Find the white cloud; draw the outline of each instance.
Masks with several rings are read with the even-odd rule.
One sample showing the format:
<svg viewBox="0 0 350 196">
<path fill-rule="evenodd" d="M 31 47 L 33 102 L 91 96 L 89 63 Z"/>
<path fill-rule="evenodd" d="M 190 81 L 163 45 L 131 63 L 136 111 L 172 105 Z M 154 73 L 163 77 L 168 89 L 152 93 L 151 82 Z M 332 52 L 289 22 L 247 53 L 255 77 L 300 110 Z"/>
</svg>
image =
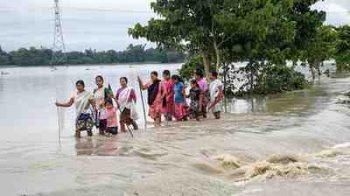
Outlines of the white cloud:
<svg viewBox="0 0 350 196">
<path fill-rule="evenodd" d="M 321 1 L 314 5 L 313 8 L 327 12 L 327 17 L 326 22 L 327 24 L 338 25 L 343 25 L 350 24 L 350 1 L 348 0 L 328 0 L 321 2 Z"/>
</svg>

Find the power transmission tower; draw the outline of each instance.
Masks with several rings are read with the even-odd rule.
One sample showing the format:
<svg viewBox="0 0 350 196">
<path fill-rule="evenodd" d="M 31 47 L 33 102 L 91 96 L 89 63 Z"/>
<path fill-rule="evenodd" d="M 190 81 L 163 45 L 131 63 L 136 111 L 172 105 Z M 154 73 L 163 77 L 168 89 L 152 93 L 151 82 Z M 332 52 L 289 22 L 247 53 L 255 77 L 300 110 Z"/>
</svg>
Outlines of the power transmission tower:
<svg viewBox="0 0 350 196">
<path fill-rule="evenodd" d="M 59 0 L 54 0 L 55 7 L 54 8 L 55 19 L 54 28 L 54 35 L 53 46 L 52 51 L 53 51 L 52 55 L 51 64 L 52 66 L 65 64 L 66 62 L 65 47 L 63 35 L 61 17 L 59 4 Z"/>
</svg>

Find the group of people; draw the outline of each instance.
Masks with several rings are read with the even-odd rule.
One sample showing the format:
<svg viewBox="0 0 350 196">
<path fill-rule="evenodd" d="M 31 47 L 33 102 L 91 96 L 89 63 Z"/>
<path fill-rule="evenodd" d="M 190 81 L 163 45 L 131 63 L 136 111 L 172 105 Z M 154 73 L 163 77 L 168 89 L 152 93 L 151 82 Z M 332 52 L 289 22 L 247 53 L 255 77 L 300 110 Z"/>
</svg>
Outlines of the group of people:
<svg viewBox="0 0 350 196">
<path fill-rule="evenodd" d="M 210 75 L 210 84 L 208 84 L 202 70 L 196 70 L 194 79 L 190 81 L 190 90 L 186 91 L 185 83 L 179 75 L 171 75 L 170 70 L 165 70 L 162 74 L 163 80 L 159 79 L 158 72 L 155 71 L 151 72 L 149 81 L 145 82 L 138 76 L 138 80 L 141 90 L 147 90 L 148 95 L 147 99 L 147 103 L 149 107 L 148 114 L 154 121 L 156 126 L 160 126 L 163 115 L 166 121 L 186 121 L 193 119 L 200 121 L 201 118 L 207 118 L 208 111 L 212 111 L 215 118 L 220 119 L 222 105 L 222 101 L 224 96 L 222 83 L 218 78 L 218 73 L 214 70 Z M 80 137 L 82 131 L 87 131 L 88 135 L 92 137 L 92 130 L 95 125 L 98 129 L 100 134 L 103 135 L 107 134 L 112 135 L 118 134 L 118 126 L 121 132 L 126 132 L 131 126 L 134 130 L 138 130 L 138 126 L 136 122 L 139 117 L 135 106 L 137 101 L 137 97 L 134 88 L 128 86 L 128 80 L 125 76 L 120 78 L 120 87 L 115 94 L 109 85 L 105 86 L 103 77 L 98 75 L 95 79 L 97 87 L 92 93 L 85 90 L 85 83 L 81 80 L 76 82 L 76 91 L 66 103 L 55 102 L 57 107 L 71 107 L 74 103 L 76 110 L 76 137 Z M 116 114 L 119 113 L 119 118 Z"/>
</svg>

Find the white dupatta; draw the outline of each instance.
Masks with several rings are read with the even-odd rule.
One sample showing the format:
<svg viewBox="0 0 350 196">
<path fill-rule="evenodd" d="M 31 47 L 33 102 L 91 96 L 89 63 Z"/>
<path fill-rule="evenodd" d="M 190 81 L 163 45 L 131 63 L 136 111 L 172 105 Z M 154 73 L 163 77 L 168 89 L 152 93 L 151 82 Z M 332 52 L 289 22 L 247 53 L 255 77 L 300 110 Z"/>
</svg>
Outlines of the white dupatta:
<svg viewBox="0 0 350 196">
<path fill-rule="evenodd" d="M 119 96 L 117 101 L 119 105 L 121 111 L 124 111 L 125 107 L 126 109 L 130 109 L 131 114 L 130 116 L 133 120 L 137 120 L 139 118 L 136 109 L 134 101 L 129 101 L 130 96 L 133 89 L 132 87 L 126 87 L 120 91 Z"/>
<path fill-rule="evenodd" d="M 91 98 L 92 100 L 92 94 L 90 92 L 86 91 L 80 93 L 76 93 L 76 94 L 74 98 L 76 113 L 76 114 L 78 118 L 80 114 L 88 112 L 90 101 Z"/>
</svg>

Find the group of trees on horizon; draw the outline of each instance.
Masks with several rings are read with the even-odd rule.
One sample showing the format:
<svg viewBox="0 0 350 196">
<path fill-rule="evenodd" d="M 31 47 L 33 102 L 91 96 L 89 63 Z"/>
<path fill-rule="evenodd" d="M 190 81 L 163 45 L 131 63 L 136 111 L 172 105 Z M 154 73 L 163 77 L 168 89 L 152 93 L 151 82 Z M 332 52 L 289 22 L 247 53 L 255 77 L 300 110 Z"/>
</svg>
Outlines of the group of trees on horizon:
<svg viewBox="0 0 350 196">
<path fill-rule="evenodd" d="M 156 62 L 163 63 L 168 63 L 183 62 L 185 57 L 184 54 L 173 49 L 165 48 L 146 48 L 146 45 L 134 45 L 130 44 L 125 51 L 120 51 L 111 50 L 105 51 L 98 51 L 90 49 L 86 50 L 82 52 L 77 51 L 73 51 L 64 53 L 64 61 L 60 63 L 71 65 L 86 64 L 105 64 L 128 63 Z M 38 49 L 34 47 L 30 47 L 29 49 L 21 48 L 15 51 L 7 52 L 0 48 L 0 66 L 2 65 L 11 66 L 9 65 L 24 66 L 51 65 L 51 63 L 53 52 L 51 49 L 42 48 Z"/>
<path fill-rule="evenodd" d="M 200 1 L 196 0 L 157 0 L 150 5 L 157 17 L 150 19 L 146 25 L 137 23 L 128 31 L 135 39 L 145 38 L 149 41 L 157 43 L 159 46 L 176 48 L 187 53 L 191 56 L 183 67 L 183 73 L 191 73 L 193 69 L 203 68 L 208 76 L 211 69 L 220 69 L 235 62 L 250 62 L 242 71 L 249 75 L 250 91 L 269 92 L 270 84 L 276 84 L 272 92 L 302 88 L 304 81 L 300 75 L 286 65 L 288 61 L 296 62 L 301 61 L 308 65 L 315 79 L 322 62 L 328 59 L 335 59 L 339 70 L 350 70 L 350 35 L 349 26 L 336 27 L 325 25 L 326 13 L 322 11 L 312 9 L 311 6 L 321 0 L 207 0 Z M 281 75 L 285 78 L 291 78 L 295 76 L 295 80 L 287 80 L 291 83 L 285 84 L 285 80 L 274 77 Z M 287 74 L 277 74 L 273 72 L 282 73 Z"/>
</svg>

